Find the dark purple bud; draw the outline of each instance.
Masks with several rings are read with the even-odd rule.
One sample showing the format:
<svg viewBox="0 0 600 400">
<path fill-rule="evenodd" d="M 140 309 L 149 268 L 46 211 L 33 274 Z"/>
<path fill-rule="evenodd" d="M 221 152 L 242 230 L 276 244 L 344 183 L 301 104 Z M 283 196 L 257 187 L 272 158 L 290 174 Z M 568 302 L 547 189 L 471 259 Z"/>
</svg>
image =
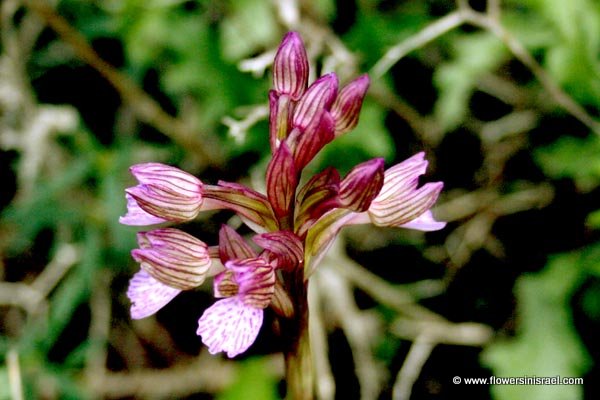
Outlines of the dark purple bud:
<svg viewBox="0 0 600 400">
<path fill-rule="evenodd" d="M 284 141 L 279 147 L 268 165 L 266 174 L 267 196 L 277 217 L 285 216 L 289 213 L 295 193 L 298 181 L 296 169 L 294 163 L 294 159 L 287 145 Z"/>
<path fill-rule="evenodd" d="M 311 85 L 297 103 L 292 120 L 293 126 L 304 129 L 310 125 L 314 119 L 319 117 L 321 110 L 325 110 L 329 111 L 337 95 L 338 85 L 338 79 L 335 73 L 330 73 L 321 77 Z"/>
<path fill-rule="evenodd" d="M 341 206 L 357 212 L 362 212 L 367 210 L 373 200 L 379 193 L 383 185 L 384 171 L 384 160 L 381 158 L 376 158 L 360 164 L 353 168 L 342 181 L 340 187 L 340 192 L 338 198 Z"/>
<path fill-rule="evenodd" d="M 318 116 L 311 121 L 310 125 L 303 130 L 300 128 L 294 128 L 288 138 L 287 142 L 293 154 L 297 171 L 301 171 L 316 155 L 325 145 L 333 140 L 334 136 L 334 121 L 330 113 L 325 110 L 321 110 Z"/>
<path fill-rule="evenodd" d="M 273 79 L 274 89 L 280 94 L 287 94 L 294 100 L 298 100 L 306 90 L 309 72 L 308 59 L 304 45 L 298 33 L 294 32 L 289 32 L 281 42 L 274 60 L 273 69 Z"/>
<path fill-rule="evenodd" d="M 360 111 L 365 95 L 370 83 L 368 75 L 362 75 L 342 88 L 331 110 L 333 116 L 335 120 L 335 136 L 338 136 L 351 130 L 357 125 L 359 118 Z"/>
</svg>

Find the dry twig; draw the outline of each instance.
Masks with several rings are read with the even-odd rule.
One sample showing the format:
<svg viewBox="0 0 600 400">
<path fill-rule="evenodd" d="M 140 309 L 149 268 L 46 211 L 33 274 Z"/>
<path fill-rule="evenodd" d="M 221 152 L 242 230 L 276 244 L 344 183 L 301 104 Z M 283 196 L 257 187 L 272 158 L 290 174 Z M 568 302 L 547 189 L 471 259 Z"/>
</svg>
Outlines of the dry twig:
<svg viewBox="0 0 600 400">
<path fill-rule="evenodd" d="M 127 76 L 101 58 L 90 45 L 82 34 L 73 28 L 66 19 L 59 15 L 46 0 L 25 0 L 25 4 L 45 21 L 60 37 L 64 41 L 70 45 L 78 57 L 99 72 L 118 92 L 124 101 L 129 105 L 140 120 L 154 127 L 165 134 L 188 151 L 188 153 L 199 157 L 199 163 L 204 164 L 218 165 L 221 161 L 217 146 L 211 147 L 211 151 L 206 151 L 203 142 L 214 140 L 208 137 L 208 133 L 204 132 L 200 134 L 181 120 L 170 115 L 164 111 L 160 105 Z"/>
</svg>

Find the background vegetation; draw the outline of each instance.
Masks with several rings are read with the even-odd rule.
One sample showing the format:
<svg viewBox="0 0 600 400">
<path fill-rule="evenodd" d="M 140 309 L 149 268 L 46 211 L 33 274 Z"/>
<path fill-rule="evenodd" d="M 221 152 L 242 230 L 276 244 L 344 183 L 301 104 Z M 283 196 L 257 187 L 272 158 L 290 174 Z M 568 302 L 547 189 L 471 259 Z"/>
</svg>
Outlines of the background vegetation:
<svg viewBox="0 0 600 400">
<path fill-rule="evenodd" d="M 388 166 L 424 149 L 431 164 L 427 178 L 446 182 L 436 213 L 448 228 L 431 234 L 363 227 L 348 229 L 311 284 L 313 343 L 317 363 L 319 399 L 415 399 L 484 398 L 497 399 L 593 399 L 599 396 L 600 258 L 600 4 L 594 0 L 496 0 L 482 1 L 416 0 L 286 0 L 282 1 L 84 0 L 5 0 L 0 3 L 0 399 L 175 398 L 204 399 L 276 399 L 283 393 L 282 362 L 269 317 L 254 347 L 238 360 L 209 356 L 195 334 L 196 321 L 211 300 L 210 285 L 180 296 L 154 317 L 133 322 L 128 315 L 127 282 L 137 267 L 128 253 L 135 245 L 135 229 L 117 224 L 125 209 L 123 189 L 132 183 L 127 167 L 141 161 L 157 161 L 178 165 L 210 183 L 222 179 L 252 182 L 259 190 L 269 150 L 266 118 L 270 63 L 277 45 L 287 30 L 298 30 L 305 39 L 314 69 L 339 72 L 342 82 L 367 71 L 373 80 L 357 129 L 333 144 L 311 166 L 315 171 L 332 164 L 343 172 L 369 157 L 384 156 Z M 487 377 L 491 375 L 585 377 L 583 386 L 472 386 L 452 384 L 452 377 Z M 214 244 L 221 223 L 236 223 L 228 213 L 211 213 L 185 229 Z"/>
</svg>

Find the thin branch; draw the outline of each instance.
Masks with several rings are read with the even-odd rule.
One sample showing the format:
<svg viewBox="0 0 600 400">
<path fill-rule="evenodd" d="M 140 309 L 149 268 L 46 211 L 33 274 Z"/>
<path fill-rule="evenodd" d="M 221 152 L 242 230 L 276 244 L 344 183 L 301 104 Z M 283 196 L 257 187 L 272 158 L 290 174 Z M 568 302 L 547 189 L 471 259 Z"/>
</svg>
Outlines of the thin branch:
<svg viewBox="0 0 600 400">
<path fill-rule="evenodd" d="M 412 388 L 418 377 L 425 363 L 426 362 L 435 346 L 435 344 L 428 340 L 424 335 L 420 335 L 413 343 L 405 360 L 401 368 L 398 373 L 396 380 L 393 387 L 392 396 L 393 400 L 406 400 L 410 399 Z"/>
<path fill-rule="evenodd" d="M 453 323 L 448 321 L 443 322 L 437 321 L 416 320 L 402 317 L 396 319 L 391 327 L 391 332 L 401 338 L 414 341 L 424 338 L 433 343 L 453 345 L 481 347 L 488 343 L 492 339 L 494 334 L 492 328 L 484 324 L 472 322 Z"/>
<path fill-rule="evenodd" d="M 399 287 L 388 282 L 359 265 L 346 256 L 340 249 L 342 238 L 338 238 L 333 248 L 329 251 L 328 256 L 335 256 L 336 262 L 331 264 L 335 271 L 349 280 L 358 288 L 362 290 L 375 300 L 382 304 L 392 308 L 405 315 L 420 319 L 444 320 L 441 316 L 416 303 L 414 298 L 406 291 Z"/>
<path fill-rule="evenodd" d="M 441 126 L 428 118 L 423 116 L 415 109 L 380 81 L 374 81 L 369 91 L 369 95 L 377 101 L 381 105 L 392 110 L 400 117 L 405 120 L 412 130 L 425 142 L 431 144 L 440 136 L 441 130 Z"/>
<path fill-rule="evenodd" d="M 254 78 L 260 78 L 264 76 L 266 71 L 272 64 L 276 53 L 276 49 L 272 49 L 261 54 L 255 57 L 245 59 L 239 62 L 237 66 L 240 71 L 243 72 L 251 73 Z"/>
<path fill-rule="evenodd" d="M 28 284 L 17 282 L 0 282 L 0 305 L 18 306 L 25 310 L 29 314 L 33 313 L 39 308 L 40 304 L 44 304 L 45 298 L 40 293 L 40 292 L 32 288 Z"/>
<path fill-rule="evenodd" d="M 430 24 L 417 33 L 407 38 L 398 44 L 389 49 L 381 59 L 374 65 L 369 74 L 375 80 L 380 78 L 395 64 L 403 57 L 407 54 L 426 45 L 428 43 L 443 35 L 449 31 L 459 26 L 465 22 L 465 15 L 462 10 L 458 10 L 443 17 Z"/>
<path fill-rule="evenodd" d="M 107 346 L 111 325 L 111 301 L 109 289 L 110 287 L 110 280 L 109 271 L 104 270 L 97 272 L 97 285 L 94 286 L 90 299 L 90 306 L 91 320 L 88 332 L 88 338 L 91 345 L 87 353 L 86 361 L 85 376 L 88 383 L 93 386 L 95 381 L 102 381 L 105 371 L 105 367 L 107 359 Z"/>
<path fill-rule="evenodd" d="M 123 398 L 127 397 L 144 398 L 181 398 L 196 393 L 215 393 L 221 391 L 234 381 L 238 366 L 235 362 L 227 361 L 203 353 L 192 360 L 183 361 L 167 369 L 148 369 L 130 372 L 108 372 L 90 388 L 98 398 Z M 267 372 L 278 377 L 283 376 L 283 367 L 280 355 L 268 356 Z"/>
<path fill-rule="evenodd" d="M 70 45 L 78 57 L 99 72 L 118 92 L 124 101 L 129 105 L 140 120 L 152 126 L 169 136 L 176 142 L 191 153 L 200 157 L 202 161 L 217 165 L 221 160 L 215 148 L 207 152 L 199 139 L 200 135 L 180 120 L 170 115 L 163 110 L 160 105 L 127 76 L 101 58 L 90 45 L 82 34 L 72 27 L 66 19 L 61 16 L 44 0 L 25 0 L 26 6 L 39 15 L 60 37 L 64 41 Z"/>
<path fill-rule="evenodd" d="M 9 387 L 12 400 L 20 400 L 24 399 L 23 390 L 21 370 L 19 362 L 19 357 L 16 349 L 12 348 L 7 353 L 6 358 L 6 362 L 8 373 Z"/>
<path fill-rule="evenodd" d="M 287 28 L 291 30 L 296 30 L 300 22 L 300 8 L 297 0 L 278 0 L 272 2 L 275 7 L 277 11 L 277 15 L 282 24 Z"/>
<path fill-rule="evenodd" d="M 265 105 L 260 104 L 249 108 L 245 116 L 241 121 L 228 116 L 223 117 L 222 122 L 225 125 L 229 128 L 229 135 L 238 143 L 242 143 L 245 141 L 248 130 L 258 122 L 268 117 L 269 113 L 269 108 Z"/>
<path fill-rule="evenodd" d="M 315 375 L 316 392 L 318 400 L 333 400 L 335 397 L 335 382 L 328 357 L 328 351 L 327 334 L 321 309 L 321 296 L 319 286 L 312 283 L 309 287 L 308 293 L 310 306 L 309 323 L 313 360 Z"/>
<path fill-rule="evenodd" d="M 470 9 L 463 9 L 463 15 L 464 21 L 489 31 L 499 38 L 517 59 L 529 69 L 544 88 L 552 97 L 556 103 L 594 132 L 600 135 L 600 122 L 596 121 L 591 115 L 556 83 L 552 78 L 527 50 L 497 19 Z"/>
<path fill-rule="evenodd" d="M 70 244 L 61 244 L 52 260 L 48 263 L 44 269 L 31 285 L 32 289 L 37 291 L 42 297 L 46 297 L 62 279 L 70 269 L 74 265 L 80 260 L 80 253 L 77 246 Z"/>
<path fill-rule="evenodd" d="M 533 74 L 556 103 L 594 132 L 600 135 L 600 122 L 596 121 L 589 113 L 560 87 L 517 39 L 503 27 L 498 18 L 500 14 L 500 7 L 498 2 L 493 2 L 486 14 L 477 12 L 470 7 L 467 1 L 459 0 L 457 10 L 439 19 L 427 26 L 417 33 L 409 37 L 388 50 L 385 54 L 372 68 L 370 74 L 374 79 L 378 79 L 389 71 L 391 67 L 407 54 L 425 45 L 455 28 L 465 23 L 470 23 L 492 33 L 499 38 L 518 60 L 531 70 Z"/>
<path fill-rule="evenodd" d="M 488 0 L 487 3 L 487 7 L 486 12 L 489 17 L 496 20 L 499 20 L 501 15 L 501 0 Z"/>
<path fill-rule="evenodd" d="M 359 310 L 354 300 L 352 292 L 352 286 L 346 278 L 330 267 L 332 258 L 328 257 L 326 262 L 321 266 L 318 273 L 313 278 L 320 287 L 328 306 L 331 310 L 335 320 L 337 320 L 345 335 L 351 348 L 355 366 L 355 372 L 360 384 L 361 399 L 376 399 L 380 394 L 385 377 L 385 370 L 376 360 L 372 352 L 378 333 L 383 331 L 381 323 L 374 314 Z M 335 264 L 339 259 L 335 257 Z"/>
</svg>

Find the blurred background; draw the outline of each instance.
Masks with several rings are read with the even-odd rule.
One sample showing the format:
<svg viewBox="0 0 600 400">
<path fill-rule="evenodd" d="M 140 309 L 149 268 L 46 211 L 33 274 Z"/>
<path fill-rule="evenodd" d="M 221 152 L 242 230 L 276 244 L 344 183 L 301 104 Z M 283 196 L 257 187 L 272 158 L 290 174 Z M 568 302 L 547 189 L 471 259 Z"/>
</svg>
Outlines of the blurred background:
<svg viewBox="0 0 600 400">
<path fill-rule="evenodd" d="M 284 392 L 283 361 L 270 310 L 256 343 L 235 361 L 208 354 L 195 333 L 198 318 L 212 302 L 211 284 L 182 294 L 153 317 L 132 322 L 125 294 L 129 278 L 139 269 L 128 253 L 135 247 L 135 229 L 117 223 L 125 211 L 124 188 L 133 184 L 127 168 L 137 162 L 154 161 L 177 165 L 211 184 L 220 179 L 243 182 L 264 191 L 264 173 L 269 155 L 267 108 L 271 61 L 285 32 L 297 29 L 306 42 L 314 77 L 335 70 L 343 83 L 364 72 L 373 79 L 357 129 L 329 145 L 308 168 L 314 172 L 332 164 L 344 174 L 356 163 L 383 156 L 388 167 L 421 150 L 431 163 L 425 180 L 446 183 L 434 215 L 449 223 L 443 231 L 427 233 L 362 226 L 346 230 L 311 280 L 311 324 L 319 399 L 599 399 L 600 257 L 600 4 L 594 0 L 462 0 L 284 0 L 194 1 L 172 0 L 2 0 L 0 8 L 0 399 L 279 399 Z M 584 377 L 584 384 L 527 386 L 453 384 L 452 378 L 493 376 Z M 228 212 L 211 212 L 182 228 L 215 245 L 221 223 L 240 224 Z"/>
</svg>

